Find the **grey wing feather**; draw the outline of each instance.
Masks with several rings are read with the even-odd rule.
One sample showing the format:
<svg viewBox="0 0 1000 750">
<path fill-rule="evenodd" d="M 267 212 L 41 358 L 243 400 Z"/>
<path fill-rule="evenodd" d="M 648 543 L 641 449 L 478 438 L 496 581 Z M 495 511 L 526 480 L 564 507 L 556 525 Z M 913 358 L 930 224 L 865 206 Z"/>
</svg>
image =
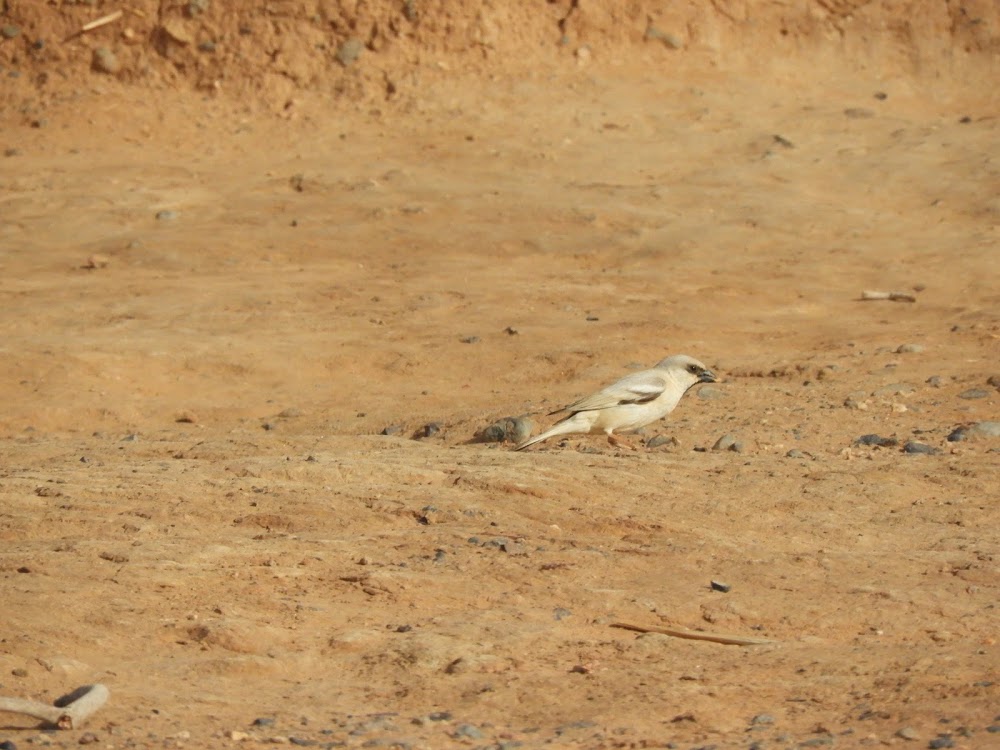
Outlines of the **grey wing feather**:
<svg viewBox="0 0 1000 750">
<path fill-rule="evenodd" d="M 659 397 L 667 387 L 667 382 L 663 375 L 654 371 L 646 371 L 627 376 L 598 392 L 577 401 L 561 410 L 574 413 L 582 411 L 606 409 L 624 404 L 640 404 L 649 402 Z"/>
</svg>

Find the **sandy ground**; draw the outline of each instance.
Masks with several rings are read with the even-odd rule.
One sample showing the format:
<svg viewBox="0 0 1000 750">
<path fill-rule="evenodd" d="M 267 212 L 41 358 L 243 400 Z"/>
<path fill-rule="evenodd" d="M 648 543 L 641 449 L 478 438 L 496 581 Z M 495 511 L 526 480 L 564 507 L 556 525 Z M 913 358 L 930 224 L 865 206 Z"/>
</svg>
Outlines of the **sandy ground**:
<svg viewBox="0 0 1000 750">
<path fill-rule="evenodd" d="M 955 426 L 997 418 L 1000 366 L 1000 130 L 993 101 L 944 81 L 819 76 L 817 82 L 705 72 L 677 76 L 621 67 L 438 84 L 408 106 L 360 113 L 304 102 L 289 122 L 190 94 L 143 98 L 88 91 L 35 127 L 15 123 L 2 131 L 0 254 L 0 461 L 0 694 L 49 700 L 83 683 L 107 683 L 113 697 L 83 730 L 41 735 L 32 720 L 4 714 L 0 740 L 107 747 L 247 747 L 276 742 L 335 747 L 925 747 L 945 734 L 956 748 L 1000 748 L 998 437 L 947 442 Z M 722 375 L 723 383 L 688 395 L 671 418 L 644 431 L 677 439 L 655 448 L 615 449 L 599 436 L 550 442 L 526 452 L 469 440 L 498 417 L 533 413 L 539 430 L 550 410 L 670 353 L 694 354 Z M 619 621 L 771 639 L 773 644 L 743 647 L 614 629 Z M 917 302 L 859 302 L 864 289 L 909 291 Z M 900 441 L 894 448 L 854 445 L 870 432 Z M 932 455 L 902 452 L 908 439 L 936 448 Z M 711 450 L 728 433 L 743 450 Z"/>
</svg>

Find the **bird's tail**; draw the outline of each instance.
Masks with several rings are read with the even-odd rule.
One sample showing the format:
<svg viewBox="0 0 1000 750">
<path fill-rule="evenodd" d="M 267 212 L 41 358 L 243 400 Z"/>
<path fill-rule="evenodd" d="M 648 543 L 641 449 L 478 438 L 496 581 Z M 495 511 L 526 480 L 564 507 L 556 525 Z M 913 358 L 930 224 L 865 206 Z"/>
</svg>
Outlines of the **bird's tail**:
<svg viewBox="0 0 1000 750">
<path fill-rule="evenodd" d="M 532 438 L 523 441 L 515 446 L 514 450 L 519 451 L 523 450 L 535 444 L 555 436 L 571 433 L 579 430 L 575 429 L 575 425 L 569 421 L 573 415 L 557 423 L 549 429 Z"/>
</svg>

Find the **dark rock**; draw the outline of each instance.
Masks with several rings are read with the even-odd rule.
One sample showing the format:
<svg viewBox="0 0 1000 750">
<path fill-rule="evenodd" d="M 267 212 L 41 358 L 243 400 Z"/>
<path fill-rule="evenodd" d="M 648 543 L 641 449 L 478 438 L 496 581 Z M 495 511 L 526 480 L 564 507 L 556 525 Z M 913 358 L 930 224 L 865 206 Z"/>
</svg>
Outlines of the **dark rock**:
<svg viewBox="0 0 1000 750">
<path fill-rule="evenodd" d="M 441 711 L 439 712 L 434 712 L 429 714 L 428 717 L 431 721 L 439 722 L 444 721 L 450 721 L 453 717 L 450 711 Z"/>
<path fill-rule="evenodd" d="M 751 724 L 756 726 L 759 725 L 770 725 L 775 723 L 775 719 L 773 716 L 766 714 L 758 714 L 751 719 Z"/>
<path fill-rule="evenodd" d="M 724 593 L 728 593 L 731 589 L 731 585 L 719 581 L 713 580 L 710 583 L 711 589 L 717 591 Z"/>
<path fill-rule="evenodd" d="M 5 741 L 0 742 L 0 750 L 18 750 L 16 745 L 13 741 L 7 740 L 3 740 Z"/>
<path fill-rule="evenodd" d="M 890 437 L 883 437 L 876 434 L 866 434 L 855 440 L 854 444 L 858 445 L 882 447 L 893 447 L 898 446 L 899 442 L 896 438 Z"/>
<path fill-rule="evenodd" d="M 948 442 L 959 442 L 967 439 L 970 428 L 966 426 L 960 426 L 952 431 L 946 438 Z"/>
<path fill-rule="evenodd" d="M 413 439 L 424 439 L 432 436 L 440 432 L 441 428 L 439 424 L 440 423 L 432 422 L 422 426 L 416 430 L 412 436 Z"/>
<path fill-rule="evenodd" d="M 969 400 L 976 399 L 987 398 L 991 394 L 987 390 L 980 388 L 970 388 L 957 395 L 960 398 Z"/>
<path fill-rule="evenodd" d="M 929 445 L 915 441 L 907 441 L 903 447 L 903 452 L 909 454 L 926 454 L 931 455 L 939 453 L 939 449 Z"/>
<path fill-rule="evenodd" d="M 986 380 L 987 384 L 996 388 L 1000 388 L 1000 375 L 992 375 Z"/>
<path fill-rule="evenodd" d="M 402 431 L 402 427 L 398 425 L 391 425 L 384 427 L 380 434 L 382 435 L 389 436 L 398 434 Z"/>
<path fill-rule="evenodd" d="M 568 617 L 572 614 L 571 610 L 562 607 L 558 607 L 553 610 L 553 616 L 555 620 L 559 621 Z"/>
<path fill-rule="evenodd" d="M 473 344 L 477 343 L 481 340 L 479 336 L 471 335 L 461 338 L 461 342 L 467 344 Z"/>
<path fill-rule="evenodd" d="M 940 750 L 946 748 L 954 748 L 954 741 L 950 735 L 943 734 L 932 740 L 928 744 L 928 748 L 931 750 Z"/>
<path fill-rule="evenodd" d="M 260 717 L 255 719 L 252 723 L 253 726 L 264 727 L 269 727 L 274 726 L 275 722 L 275 718 Z"/>
<path fill-rule="evenodd" d="M 928 378 L 925 382 L 935 388 L 940 388 L 943 384 L 943 380 L 940 376 L 936 375 Z"/>
<path fill-rule="evenodd" d="M 506 417 L 497 421 L 480 431 L 474 438 L 474 442 L 503 442 L 507 440 L 518 443 L 530 436 L 534 426 L 533 421 L 527 417 Z"/>
</svg>

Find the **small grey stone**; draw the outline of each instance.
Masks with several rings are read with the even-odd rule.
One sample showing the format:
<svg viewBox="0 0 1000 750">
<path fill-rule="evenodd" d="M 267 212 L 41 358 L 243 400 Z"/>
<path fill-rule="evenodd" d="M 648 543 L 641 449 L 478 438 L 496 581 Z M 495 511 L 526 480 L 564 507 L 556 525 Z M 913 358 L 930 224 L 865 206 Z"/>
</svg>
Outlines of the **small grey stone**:
<svg viewBox="0 0 1000 750">
<path fill-rule="evenodd" d="M 751 725 L 770 725 L 775 723 L 775 719 L 773 716 L 766 714 L 758 714 L 751 719 Z"/>
<path fill-rule="evenodd" d="M 265 717 L 257 717 L 252 723 L 253 726 L 264 727 L 269 727 L 274 726 L 275 722 L 275 718 Z"/>
<path fill-rule="evenodd" d="M 0 28 L 0 35 L 7 39 L 14 39 L 20 35 L 20 28 L 14 25 L 8 24 Z"/>
<path fill-rule="evenodd" d="M 348 67 L 357 60 L 364 48 L 364 44 L 362 40 L 356 37 L 352 37 L 340 44 L 336 52 L 336 58 L 343 66 Z"/>
<path fill-rule="evenodd" d="M 920 735 L 918 731 L 912 727 L 907 726 L 901 728 L 895 733 L 897 737 L 907 740 L 916 740 L 920 739 Z"/>
<path fill-rule="evenodd" d="M 122 69 L 122 65 L 113 51 L 106 47 L 97 47 L 92 54 L 92 67 L 95 71 L 111 75 L 117 75 Z"/>
<path fill-rule="evenodd" d="M 979 436 L 990 437 L 1000 437 L 1000 422 L 994 421 L 983 421 L 971 426 L 969 432 Z"/>
<path fill-rule="evenodd" d="M 918 344 L 908 343 L 900 345 L 896 350 L 896 353 L 920 353 L 924 351 L 924 346 Z"/>
<path fill-rule="evenodd" d="M 178 217 L 178 212 L 171 210 L 161 210 L 156 213 L 155 218 L 159 221 L 172 221 Z"/>
<path fill-rule="evenodd" d="M 1000 388 L 1000 375 L 992 375 L 986 381 L 988 385 L 998 388 Z"/>
<path fill-rule="evenodd" d="M 876 434 L 865 434 L 855 440 L 855 445 L 860 445 L 882 447 L 894 447 L 900 443 L 896 438 L 888 437 L 883 437 Z"/>
<path fill-rule="evenodd" d="M 210 3 L 210 0 L 189 0 L 186 10 L 189 17 L 194 17 L 208 11 Z"/>
<path fill-rule="evenodd" d="M 734 450 L 734 446 L 737 444 L 737 440 L 735 436 L 731 434 L 727 434 L 720 437 L 713 446 L 713 450 Z"/>
<path fill-rule="evenodd" d="M 453 718 L 451 712 L 447 711 L 431 712 L 427 718 L 431 721 L 439 722 L 444 721 L 449 721 Z"/>
<path fill-rule="evenodd" d="M 197 47 L 199 51 L 209 53 L 215 53 L 217 46 L 215 42 L 210 40 L 206 40 L 199 43 Z"/>
<path fill-rule="evenodd" d="M 568 617 L 572 614 L 571 610 L 562 607 L 558 607 L 554 609 L 553 614 L 555 620 L 559 621 Z"/>
<path fill-rule="evenodd" d="M 646 441 L 646 448 L 656 448 L 665 445 L 676 446 L 680 445 L 680 441 L 676 437 L 663 435 L 655 435 Z"/>
<path fill-rule="evenodd" d="M 698 389 L 697 394 L 698 397 L 705 400 L 717 400 L 725 398 L 727 395 L 725 390 L 709 385 L 705 385 Z"/>
<path fill-rule="evenodd" d="M 402 431 L 402 427 L 398 425 L 391 425 L 384 427 L 380 434 L 387 436 L 396 435 Z"/>
<path fill-rule="evenodd" d="M 960 398 L 969 400 L 976 399 L 987 398 L 990 394 L 987 390 L 980 388 L 970 388 L 957 395 Z"/>
<path fill-rule="evenodd" d="M 709 583 L 712 590 L 724 593 L 728 593 L 731 589 L 731 585 L 719 581 L 713 580 Z"/>
<path fill-rule="evenodd" d="M 467 344 L 474 344 L 480 342 L 480 337 L 475 335 L 472 335 L 461 338 L 461 342 Z"/>
<path fill-rule="evenodd" d="M 928 378 L 925 382 L 935 388 L 940 388 L 943 384 L 943 380 L 939 375 L 935 375 Z"/>
<path fill-rule="evenodd" d="M 907 441 L 904 445 L 903 452 L 909 454 L 926 454 L 931 455 L 939 453 L 938 449 L 929 445 L 915 441 Z"/>
<path fill-rule="evenodd" d="M 802 451 L 798 449 L 790 449 L 786 454 L 787 458 L 797 459 L 801 459 L 808 458 L 808 455 Z"/>
<path fill-rule="evenodd" d="M 873 392 L 873 396 L 878 397 L 883 397 L 895 395 L 908 395 L 914 393 L 918 387 L 908 383 L 894 383 L 879 388 Z"/>
<path fill-rule="evenodd" d="M 531 433 L 534 427 L 533 421 L 527 417 L 505 417 L 493 423 L 477 433 L 475 440 L 479 442 L 503 442 L 508 440 L 519 443 L 526 439 Z"/>
<path fill-rule="evenodd" d="M 931 750 L 941 750 L 947 748 L 954 748 L 954 741 L 950 735 L 943 734 L 932 740 L 928 744 L 928 748 Z"/>
<path fill-rule="evenodd" d="M 952 431 L 946 438 L 948 442 L 959 442 L 968 439 L 970 428 L 967 426 L 960 426 Z"/>
<path fill-rule="evenodd" d="M 483 733 L 479 731 L 479 728 L 474 726 L 471 724 L 459 724 L 455 729 L 455 737 L 466 737 L 471 740 L 481 740 L 483 737 Z"/>
</svg>

